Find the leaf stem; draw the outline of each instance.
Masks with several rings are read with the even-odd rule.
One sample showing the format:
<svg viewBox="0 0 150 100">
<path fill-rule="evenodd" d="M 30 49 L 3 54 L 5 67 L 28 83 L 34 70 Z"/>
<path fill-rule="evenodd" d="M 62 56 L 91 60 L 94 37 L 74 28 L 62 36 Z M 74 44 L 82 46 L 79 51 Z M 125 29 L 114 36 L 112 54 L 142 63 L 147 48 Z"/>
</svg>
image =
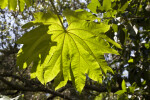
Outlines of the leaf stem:
<svg viewBox="0 0 150 100">
<path fill-rule="evenodd" d="M 60 16 L 59 16 L 55 6 L 54 5 L 53 1 L 51 0 L 50 1 L 51 3 L 55 13 L 56 13 L 57 16 L 65 32 L 66 30 L 64 26 L 62 21 L 61 20 Z"/>
</svg>

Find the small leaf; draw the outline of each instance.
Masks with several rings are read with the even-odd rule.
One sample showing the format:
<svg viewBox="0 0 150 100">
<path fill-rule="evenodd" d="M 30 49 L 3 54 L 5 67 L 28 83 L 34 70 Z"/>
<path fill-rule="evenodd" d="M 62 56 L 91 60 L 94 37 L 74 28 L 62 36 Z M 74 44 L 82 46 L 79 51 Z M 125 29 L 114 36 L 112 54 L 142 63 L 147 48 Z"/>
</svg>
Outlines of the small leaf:
<svg viewBox="0 0 150 100">
<path fill-rule="evenodd" d="M 128 62 L 129 63 L 133 63 L 133 59 L 129 59 Z"/>
<path fill-rule="evenodd" d="M 147 49 L 149 49 L 150 45 L 149 43 L 146 43 L 144 44 Z"/>
<path fill-rule="evenodd" d="M 125 91 L 123 90 L 119 90 L 116 92 L 114 93 L 120 95 L 125 93 Z"/>
<path fill-rule="evenodd" d="M 8 6 L 9 10 L 11 10 L 16 11 L 17 5 L 18 4 L 21 12 L 22 11 L 23 11 L 26 3 L 27 8 L 28 6 L 29 8 L 32 4 L 31 0 L 0 0 L 0 8 L 4 9 L 5 8 Z"/>
<path fill-rule="evenodd" d="M 118 32 L 118 26 L 115 24 L 113 24 L 112 27 L 114 31 L 114 32 Z"/>
<path fill-rule="evenodd" d="M 17 5 L 17 0 L 8 0 L 8 6 L 9 10 L 14 10 L 15 12 Z"/>
<path fill-rule="evenodd" d="M 122 11 L 125 11 L 129 4 L 132 0 L 127 1 L 120 9 L 117 10 L 124 12 Z"/>
<path fill-rule="evenodd" d="M 24 0 L 20 0 L 20 2 L 19 6 L 21 13 L 24 9 L 25 5 L 25 1 Z"/>
<path fill-rule="evenodd" d="M 109 11 L 107 10 L 111 9 L 111 0 L 103 0 L 103 8 L 105 11 Z"/>
<path fill-rule="evenodd" d="M 105 93 L 101 93 L 97 96 L 96 96 L 94 100 L 103 100 L 105 98 L 106 94 Z"/>
<path fill-rule="evenodd" d="M 124 79 L 122 82 L 122 90 L 126 91 L 126 85 Z"/>
<path fill-rule="evenodd" d="M 6 8 L 8 4 L 8 0 L 0 0 L 0 8 L 4 9 L 5 8 Z"/>
<path fill-rule="evenodd" d="M 101 5 L 99 1 L 97 0 L 91 0 L 91 3 L 87 5 L 88 9 L 90 9 L 93 13 L 97 13 L 97 8 L 100 7 L 101 7 Z"/>
<path fill-rule="evenodd" d="M 135 81 L 132 85 L 132 86 L 129 87 L 129 91 L 132 93 L 134 93 L 135 89 L 137 85 Z"/>
</svg>

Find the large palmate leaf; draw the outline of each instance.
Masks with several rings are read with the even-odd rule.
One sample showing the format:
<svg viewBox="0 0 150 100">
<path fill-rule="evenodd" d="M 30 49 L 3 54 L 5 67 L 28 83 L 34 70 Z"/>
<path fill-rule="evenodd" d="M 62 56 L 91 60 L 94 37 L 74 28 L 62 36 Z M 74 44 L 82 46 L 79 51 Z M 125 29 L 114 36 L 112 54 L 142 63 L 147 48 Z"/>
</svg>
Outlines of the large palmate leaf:
<svg viewBox="0 0 150 100">
<path fill-rule="evenodd" d="M 42 13 L 36 13 L 36 20 L 25 25 L 27 27 L 34 25 L 40 25 L 39 27 L 25 34 L 22 38 L 17 41 L 25 45 L 23 47 L 18 54 L 18 65 L 21 66 L 25 64 L 28 66 L 33 62 L 32 71 L 34 78 L 35 76 L 44 84 L 50 81 L 54 80 L 55 89 L 62 88 L 60 87 L 65 86 L 68 80 L 72 81 L 78 91 L 81 92 L 85 84 L 87 74 L 89 78 L 90 78 L 101 83 L 103 74 L 105 74 L 109 71 L 113 72 L 110 67 L 108 67 L 106 62 L 104 58 L 104 54 L 106 53 L 119 54 L 115 50 L 110 47 L 108 41 L 121 49 L 120 45 L 108 38 L 105 34 L 109 29 L 110 26 L 100 23 L 92 22 L 96 18 L 87 12 L 82 10 L 79 10 L 75 12 L 67 10 L 62 13 L 66 18 L 69 26 L 65 29 L 62 27 L 56 15 L 50 13 L 46 14 Z M 47 29 L 47 25 L 49 25 L 48 30 Z M 85 12 L 81 14 L 81 12 Z M 33 37 L 33 39 L 30 38 Z"/>
<path fill-rule="evenodd" d="M 25 3 L 27 6 L 31 6 L 32 0 L 0 0 L 0 8 L 4 9 L 5 8 L 8 6 L 9 10 L 14 10 L 15 11 L 17 7 L 18 4 L 21 12 L 22 11 L 24 10 Z"/>
</svg>

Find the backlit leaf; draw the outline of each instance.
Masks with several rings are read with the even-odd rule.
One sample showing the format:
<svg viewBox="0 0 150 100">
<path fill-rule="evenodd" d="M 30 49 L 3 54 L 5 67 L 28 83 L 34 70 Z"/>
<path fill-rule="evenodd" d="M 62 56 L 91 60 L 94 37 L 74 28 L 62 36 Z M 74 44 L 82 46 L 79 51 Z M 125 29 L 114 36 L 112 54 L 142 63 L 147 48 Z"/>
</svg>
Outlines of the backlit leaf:
<svg viewBox="0 0 150 100">
<path fill-rule="evenodd" d="M 122 83 L 121 87 L 122 85 L 122 90 L 126 91 L 126 85 L 124 80 L 123 79 Z"/>
<path fill-rule="evenodd" d="M 78 91 L 81 92 L 85 86 L 86 76 L 87 76 L 93 80 L 102 83 L 102 76 L 108 72 L 108 71 L 113 72 L 111 68 L 107 64 L 105 60 L 104 55 L 106 53 L 118 54 L 118 52 L 110 47 L 109 42 L 113 44 L 117 47 L 121 48 L 120 45 L 115 42 L 106 36 L 105 33 L 109 30 L 110 26 L 102 23 L 97 23 L 87 19 L 93 18 L 95 19 L 92 15 L 85 11 L 81 14 L 80 11 L 68 11 L 68 14 L 65 10 L 63 14 L 66 18 L 69 26 L 65 29 L 62 27 L 56 15 L 52 14 L 54 13 L 45 14 L 41 12 L 35 14 L 35 20 L 23 26 L 27 28 L 33 25 L 41 25 L 37 28 L 32 30 L 24 35 L 18 42 L 24 44 L 18 55 L 18 65 L 22 68 L 24 68 L 32 63 L 33 65 L 32 72 L 34 78 L 36 74 L 36 76 L 41 82 L 41 83 L 45 84 L 50 81 L 54 80 L 54 86 L 58 89 L 66 85 L 68 80 L 72 81 Z M 27 66 L 22 66 L 25 64 Z"/>
<path fill-rule="evenodd" d="M 8 3 L 8 0 L 0 0 L 0 8 L 5 9 L 3 8 L 7 7 Z"/>
<path fill-rule="evenodd" d="M 107 10 L 111 9 L 111 0 L 103 0 L 103 8 L 105 11 L 109 11 Z"/>
<path fill-rule="evenodd" d="M 132 0 L 128 0 L 120 9 L 117 10 L 121 11 L 125 11 L 128 6 Z"/>
<path fill-rule="evenodd" d="M 15 12 L 17 5 L 17 0 L 8 0 L 8 6 L 9 10 L 14 10 Z"/>
<path fill-rule="evenodd" d="M 91 3 L 87 5 L 88 9 L 90 9 L 93 13 L 97 13 L 97 11 L 96 11 L 98 7 L 101 7 L 101 5 L 99 1 L 97 0 L 91 0 Z"/>
<path fill-rule="evenodd" d="M 125 91 L 123 90 L 117 90 L 119 91 L 115 92 L 115 94 L 121 95 L 125 93 Z"/>
<path fill-rule="evenodd" d="M 129 63 L 133 63 L 134 60 L 133 59 L 129 59 L 128 62 Z"/>
<path fill-rule="evenodd" d="M 5 8 L 8 6 L 9 10 L 17 11 L 16 10 L 18 4 L 21 12 L 22 11 L 23 11 L 26 3 L 27 7 L 31 6 L 32 2 L 31 0 L 0 0 L 0 8 L 4 9 Z"/>
</svg>

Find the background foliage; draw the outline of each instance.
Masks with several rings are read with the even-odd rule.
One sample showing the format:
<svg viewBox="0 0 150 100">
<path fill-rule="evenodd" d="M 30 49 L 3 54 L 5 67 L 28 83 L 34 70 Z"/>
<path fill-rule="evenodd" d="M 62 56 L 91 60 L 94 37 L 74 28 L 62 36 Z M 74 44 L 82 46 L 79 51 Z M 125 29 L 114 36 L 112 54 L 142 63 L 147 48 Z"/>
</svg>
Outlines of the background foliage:
<svg viewBox="0 0 150 100">
<path fill-rule="evenodd" d="M 87 0 L 83 1 L 77 0 L 61 0 L 53 1 L 55 6 L 56 10 L 54 8 L 48 0 L 0 0 L 0 24 L 1 22 L 0 31 L 0 46 L 0 65 L 1 69 L 0 74 L 0 86 L 1 84 L 0 92 L 2 95 L 6 95 L 12 97 L 19 96 L 19 99 L 34 99 L 38 100 L 45 99 L 55 99 L 59 98 L 74 99 L 81 99 L 90 100 L 94 99 L 98 100 L 103 99 L 121 99 L 119 100 L 128 99 L 143 99 L 148 100 L 150 91 L 150 76 L 150 68 L 149 64 L 150 62 L 149 58 L 150 54 L 149 34 L 150 26 L 149 28 L 150 20 L 150 4 L 148 0 L 93 0 L 89 1 Z M 104 56 L 107 63 L 112 69 L 114 73 L 103 73 L 103 80 L 100 85 L 100 83 L 96 81 L 90 80 L 94 78 L 86 77 L 85 86 L 81 85 L 78 87 L 84 87 L 83 90 L 78 88 L 76 84 L 76 89 L 74 88 L 74 82 L 61 80 L 63 85 L 59 84 L 61 88 L 56 91 L 55 92 L 53 83 L 57 84 L 56 80 L 63 78 L 56 77 L 54 81 L 54 75 L 51 79 L 52 81 L 48 80 L 46 85 L 43 85 L 34 77 L 40 74 L 35 74 L 35 70 L 32 68 L 40 63 L 35 62 L 40 61 L 39 58 L 35 58 L 37 54 L 32 50 L 32 46 L 39 43 L 41 48 L 37 47 L 35 51 L 39 50 L 40 52 L 45 48 L 47 52 L 43 52 L 42 56 L 47 53 L 51 46 L 56 46 L 55 42 L 59 43 L 62 38 L 56 41 L 49 44 L 53 39 L 50 34 L 46 34 L 47 30 L 52 31 L 47 25 L 51 25 L 51 29 L 55 30 L 56 26 L 50 24 L 55 21 L 61 25 L 60 21 L 57 15 L 52 14 L 57 12 L 55 11 L 57 10 L 59 16 L 62 16 L 63 12 L 63 21 L 64 28 L 69 27 L 65 22 L 71 23 L 72 21 L 76 21 L 72 27 L 73 28 L 78 28 L 87 29 L 88 32 L 100 33 L 105 32 L 106 36 L 101 35 L 97 36 L 108 41 L 111 49 L 105 48 L 106 43 L 102 42 L 92 47 L 95 50 L 94 53 L 98 52 L 97 45 L 98 45 L 105 51 L 101 51 L 102 54 L 107 53 L 113 53 L 112 48 L 118 51 L 120 55 L 105 54 Z M 31 59 L 30 64 L 34 58 L 34 62 L 34 63 L 23 70 L 19 70 L 19 68 L 16 64 L 16 57 L 18 50 L 23 46 L 16 43 L 17 39 L 18 43 L 24 43 L 23 47 L 27 53 L 21 57 L 29 56 Z M 35 34 L 37 33 L 41 34 L 45 32 L 44 39 L 39 35 Z M 122 49 L 117 48 L 118 44 L 114 43 L 116 42 L 120 44 Z M 99 32 L 102 26 L 106 31 Z M 93 72 L 97 78 L 99 73 Z M 100 24 L 98 23 L 102 23 L 101 27 L 94 26 Z M 69 52 L 66 50 L 63 54 L 67 56 L 66 52 Z M 20 28 L 24 25 L 26 29 Z M 87 11 L 79 10 L 76 9 L 84 9 Z M 44 47 L 50 44 L 49 48 Z M 33 34 L 34 35 L 29 36 L 26 34 Z M 78 80 L 76 83 L 82 84 Z M 86 26 L 88 22 L 91 25 Z M 19 63 L 23 63 L 21 61 L 17 60 Z M 81 94 L 77 92 L 80 91 L 82 90 Z M 39 27 L 32 25 L 40 25 Z M 63 30 L 62 27 L 58 30 Z M 31 46 L 31 47 L 26 47 L 26 45 Z M 67 21 L 64 17 L 66 15 Z M 22 36 L 25 32 L 26 33 L 23 37 Z M 23 25 L 28 22 L 29 24 Z M 113 42 L 110 39 L 114 40 L 115 42 Z M 78 10 L 75 12 L 72 10 Z M 109 28 L 106 28 L 108 24 Z M 95 29 L 99 27 L 99 30 Z M 20 40 L 18 40 L 20 37 L 22 37 Z M 93 41 L 91 37 L 90 41 Z M 73 49 L 74 46 L 69 49 Z M 109 67 L 103 67 L 108 69 Z M 89 70 L 93 70 L 90 67 Z M 79 75 L 80 78 L 83 75 Z M 47 13 L 51 11 L 52 13 Z M 56 33 L 54 31 L 52 34 Z M 86 24 L 83 23 L 86 21 Z M 115 54 L 117 54 L 115 50 Z M 71 10 L 64 10 L 69 9 Z M 46 13 L 48 14 L 44 15 Z"/>
</svg>

